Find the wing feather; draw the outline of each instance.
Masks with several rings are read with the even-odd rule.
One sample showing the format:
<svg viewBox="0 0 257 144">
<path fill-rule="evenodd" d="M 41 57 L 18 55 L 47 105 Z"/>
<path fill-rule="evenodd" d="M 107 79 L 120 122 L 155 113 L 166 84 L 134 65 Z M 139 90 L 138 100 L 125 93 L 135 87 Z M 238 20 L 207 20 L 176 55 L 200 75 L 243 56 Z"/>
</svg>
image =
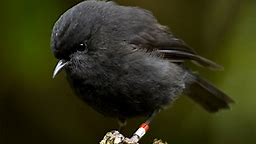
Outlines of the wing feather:
<svg viewBox="0 0 257 144">
<path fill-rule="evenodd" d="M 164 58 L 168 59 L 172 62 L 182 62 L 188 60 L 192 61 L 197 64 L 211 69 L 222 69 L 223 67 L 210 60 L 207 59 L 199 55 L 183 41 L 182 40 L 177 38 L 170 32 L 169 32 L 168 28 L 159 24 L 157 24 L 153 26 L 150 26 L 144 30 L 143 30 L 137 35 L 132 39 L 131 44 L 136 45 L 138 49 L 145 49 L 148 51 L 156 51 L 161 54 L 162 54 Z"/>
</svg>

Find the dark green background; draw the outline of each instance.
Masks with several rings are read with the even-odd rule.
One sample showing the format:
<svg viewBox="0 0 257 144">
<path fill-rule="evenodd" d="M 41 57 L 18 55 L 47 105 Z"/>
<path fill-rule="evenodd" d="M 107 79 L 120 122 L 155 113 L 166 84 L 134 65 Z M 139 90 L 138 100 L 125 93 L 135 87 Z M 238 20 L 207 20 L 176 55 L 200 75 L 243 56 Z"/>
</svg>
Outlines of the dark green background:
<svg viewBox="0 0 257 144">
<path fill-rule="evenodd" d="M 176 35 L 184 40 L 198 52 L 202 55 L 225 66 L 225 71 L 211 71 L 200 68 L 194 68 L 236 100 L 236 104 L 232 105 L 232 111 L 225 111 L 215 114 L 209 114 L 193 103 L 190 99 L 183 97 L 168 109 L 157 116 L 151 126 L 151 130 L 143 139 L 144 143 L 150 143 L 155 137 L 165 139 L 171 144 L 255 144 L 255 31 L 255 0 L 143 0 L 119 0 L 118 3 L 125 5 L 135 5 L 151 10 L 158 19 L 161 24 L 169 26 Z M 65 79 L 65 74 L 63 73 L 55 79 L 51 78 L 56 61 L 51 52 L 49 45 L 51 30 L 54 23 L 63 12 L 78 2 L 70 0 L 11 0 L 0 2 L 0 60 L 1 64 L 0 87 L 0 144 L 7 144 L 82 144 L 97 143 L 101 140 L 105 133 L 117 127 L 116 120 L 106 118 L 92 110 L 74 95 Z M 125 134 L 130 136 L 144 119 L 140 118 L 129 121 Z"/>
</svg>

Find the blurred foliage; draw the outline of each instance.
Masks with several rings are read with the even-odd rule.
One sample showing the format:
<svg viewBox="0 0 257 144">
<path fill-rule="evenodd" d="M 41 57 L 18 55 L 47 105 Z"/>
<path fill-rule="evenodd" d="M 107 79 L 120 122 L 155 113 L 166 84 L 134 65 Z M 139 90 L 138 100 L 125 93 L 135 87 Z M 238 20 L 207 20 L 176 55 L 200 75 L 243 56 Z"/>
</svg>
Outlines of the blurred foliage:
<svg viewBox="0 0 257 144">
<path fill-rule="evenodd" d="M 184 40 L 202 55 L 224 65 L 226 70 L 215 72 L 193 67 L 199 72 L 236 100 L 236 104 L 232 106 L 232 111 L 225 111 L 215 114 L 209 114 L 196 105 L 189 98 L 182 97 L 170 108 L 158 115 L 152 124 L 151 130 L 142 140 L 149 143 L 155 138 L 162 138 L 170 143 L 181 144 L 199 143 L 204 144 L 223 144 L 227 143 L 240 144 L 255 144 L 255 72 L 255 24 L 255 0 L 249 0 L 162 0 L 157 1 L 153 0 L 142 1 L 134 0 L 117 0 L 119 4 L 138 6 L 152 11 L 161 24 L 169 26 L 173 33 Z M 1 18 L 0 28 L 1 32 L 0 39 L 1 82 L 0 95 L 0 144 L 30 143 L 43 144 L 75 144 L 98 143 L 106 132 L 117 127 L 116 120 L 104 117 L 94 111 L 75 96 L 66 81 L 64 72 L 56 80 L 51 79 L 52 71 L 56 61 L 51 52 L 49 44 L 51 29 L 54 23 L 63 12 L 80 1 L 77 0 L 46 0 L 42 1 L 34 0 L 10 0 L 1 2 L 0 14 Z M 130 120 L 125 132 L 129 136 L 145 118 L 139 118 Z"/>
</svg>

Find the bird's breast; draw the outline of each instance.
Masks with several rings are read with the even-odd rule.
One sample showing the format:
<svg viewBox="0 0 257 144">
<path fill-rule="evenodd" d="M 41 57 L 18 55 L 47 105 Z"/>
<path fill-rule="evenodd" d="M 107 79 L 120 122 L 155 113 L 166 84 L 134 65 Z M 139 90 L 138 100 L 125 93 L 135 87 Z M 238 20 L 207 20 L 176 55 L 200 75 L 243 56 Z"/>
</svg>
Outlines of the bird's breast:
<svg viewBox="0 0 257 144">
<path fill-rule="evenodd" d="M 105 115 L 117 117 L 129 117 L 147 115 L 153 112 L 154 110 L 162 108 L 171 102 L 175 98 L 178 93 L 181 93 L 183 82 L 179 79 L 181 78 L 174 75 L 181 73 L 178 66 L 172 65 L 168 62 L 157 57 L 148 55 L 144 53 L 131 53 L 133 54 L 115 56 L 115 55 L 104 60 L 99 57 L 95 57 L 95 60 L 92 60 L 90 64 L 90 69 L 82 69 L 84 68 L 88 68 L 89 66 L 77 66 L 77 73 L 74 69 L 72 73 L 68 71 L 68 78 L 77 95 L 95 109 Z"/>
</svg>

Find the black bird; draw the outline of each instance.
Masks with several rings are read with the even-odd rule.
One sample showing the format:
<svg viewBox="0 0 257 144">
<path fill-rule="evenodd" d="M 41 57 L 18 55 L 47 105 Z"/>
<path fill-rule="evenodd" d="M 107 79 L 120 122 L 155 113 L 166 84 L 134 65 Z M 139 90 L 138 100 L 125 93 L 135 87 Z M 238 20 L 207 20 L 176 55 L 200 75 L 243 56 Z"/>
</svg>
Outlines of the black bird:
<svg viewBox="0 0 257 144">
<path fill-rule="evenodd" d="M 67 76 L 69 82 L 78 96 L 89 105 L 99 112 L 106 116 L 117 118 L 123 121 L 131 117 L 144 116 L 149 117 L 148 121 L 158 112 L 176 100 L 180 95 L 185 94 L 209 112 L 216 112 L 220 110 L 229 108 L 229 103 L 234 102 L 227 95 L 205 80 L 192 72 L 182 63 L 185 61 L 191 61 L 199 65 L 212 69 L 218 69 L 222 67 L 206 58 L 200 56 L 184 42 L 173 35 L 166 26 L 160 25 L 150 11 L 136 7 L 121 6 L 113 2 L 90 0 L 80 3 L 65 12 L 58 20 L 54 26 L 51 37 L 51 47 L 54 55 L 59 61 L 54 71 L 53 77 L 55 77 L 60 70 L 65 69 Z"/>
</svg>

